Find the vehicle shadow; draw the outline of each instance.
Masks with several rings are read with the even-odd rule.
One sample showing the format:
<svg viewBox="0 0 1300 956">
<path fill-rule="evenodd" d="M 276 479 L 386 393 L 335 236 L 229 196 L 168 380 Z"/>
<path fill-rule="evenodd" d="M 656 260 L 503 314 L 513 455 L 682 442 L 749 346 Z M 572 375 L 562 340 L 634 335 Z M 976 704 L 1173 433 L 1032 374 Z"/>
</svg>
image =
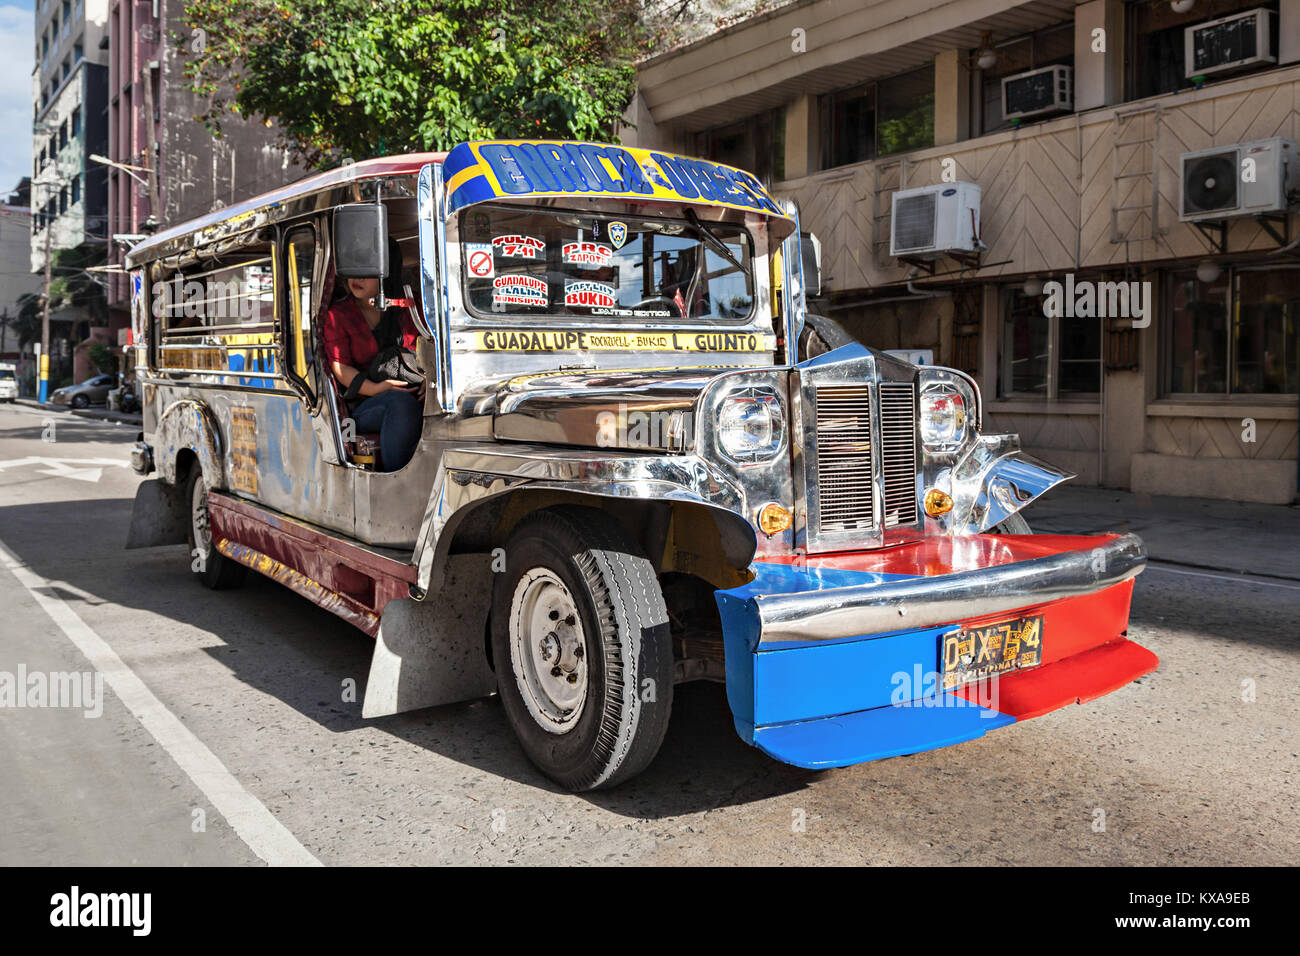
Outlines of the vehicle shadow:
<svg viewBox="0 0 1300 956">
<path fill-rule="evenodd" d="M 277 699 L 330 732 L 344 736 L 369 727 L 484 772 L 554 793 L 565 792 L 532 766 L 517 743 L 496 696 L 370 720 L 360 717 L 374 640 L 279 584 L 252 572 L 241 589 L 223 592 L 207 590 L 192 579 L 183 546 L 126 551 L 123 546 L 132 503 L 130 499 L 94 499 L 68 503 L 45 503 L 0 508 L 0 539 L 30 568 L 51 582 L 53 592 L 78 612 L 84 606 L 115 605 L 157 618 L 116 649 L 130 665 L 133 651 L 141 657 L 175 653 L 176 625 L 203 631 L 202 651 L 228 668 L 240 682 Z M 734 729 L 722 684 L 693 683 L 676 686 L 672 720 L 660 753 L 648 770 L 619 788 L 580 795 L 609 812 L 644 820 L 701 812 L 795 792 L 816 780 L 820 774 L 777 763 L 740 740 Z M 355 698 L 344 701 L 342 689 L 346 680 L 355 681 Z"/>
<path fill-rule="evenodd" d="M 283 587 L 251 572 L 244 587 L 231 593 L 206 590 L 192 579 L 183 547 L 123 550 L 131 499 L 94 499 L 0 507 L 0 539 L 27 565 L 53 583 L 53 591 L 72 606 L 110 604 L 140 612 L 145 635 L 118 649 L 130 664 L 133 650 L 144 656 L 175 654 L 175 625 L 203 632 L 203 651 L 229 669 L 239 681 L 286 704 L 332 734 L 348 735 L 368 727 L 478 770 L 551 792 L 564 792 L 535 769 L 523 755 L 496 697 L 369 720 L 360 717 L 373 641 L 358 630 Z M 643 774 L 616 789 L 581 795 L 593 805 L 630 818 L 659 819 L 749 803 L 801 791 L 824 774 L 783 765 L 741 742 L 734 729 L 722 684 L 694 683 L 676 687 L 673 717 L 658 758 Z M 1296 653 L 1296 644 L 1288 634 L 1240 628 L 1238 602 L 1231 594 L 1211 591 L 1198 594 L 1197 635 Z M 1154 624 L 1158 613 L 1176 613 L 1176 596 L 1146 591 L 1140 577 L 1133 622 Z M 353 680 L 356 694 L 347 700 L 341 691 L 346 681 Z"/>
</svg>

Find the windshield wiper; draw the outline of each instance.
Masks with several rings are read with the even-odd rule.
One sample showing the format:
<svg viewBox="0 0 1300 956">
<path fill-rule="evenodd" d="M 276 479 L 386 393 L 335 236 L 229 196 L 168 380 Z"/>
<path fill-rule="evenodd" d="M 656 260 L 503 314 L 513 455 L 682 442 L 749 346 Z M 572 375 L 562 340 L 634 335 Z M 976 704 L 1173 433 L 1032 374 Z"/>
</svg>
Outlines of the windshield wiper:
<svg viewBox="0 0 1300 956">
<path fill-rule="evenodd" d="M 697 229 L 708 246 L 731 263 L 738 271 L 745 272 L 745 268 L 741 263 L 732 253 L 725 243 L 701 220 L 694 209 L 686 208 L 685 213 L 687 218 Z"/>
</svg>

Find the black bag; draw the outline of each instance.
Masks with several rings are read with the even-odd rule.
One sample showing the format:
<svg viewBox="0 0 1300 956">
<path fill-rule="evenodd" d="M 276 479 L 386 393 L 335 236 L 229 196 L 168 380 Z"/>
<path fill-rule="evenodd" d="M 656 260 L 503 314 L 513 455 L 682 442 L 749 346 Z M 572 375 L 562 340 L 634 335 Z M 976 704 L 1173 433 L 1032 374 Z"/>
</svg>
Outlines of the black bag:
<svg viewBox="0 0 1300 956">
<path fill-rule="evenodd" d="M 378 382 L 390 379 L 403 381 L 412 386 L 417 386 L 424 381 L 424 375 L 419 370 L 414 351 L 401 346 L 401 328 L 396 309 L 388 309 L 373 332 L 379 349 L 365 372 L 359 372 L 348 386 L 344 398 L 350 404 L 357 399 L 363 379 Z"/>
</svg>

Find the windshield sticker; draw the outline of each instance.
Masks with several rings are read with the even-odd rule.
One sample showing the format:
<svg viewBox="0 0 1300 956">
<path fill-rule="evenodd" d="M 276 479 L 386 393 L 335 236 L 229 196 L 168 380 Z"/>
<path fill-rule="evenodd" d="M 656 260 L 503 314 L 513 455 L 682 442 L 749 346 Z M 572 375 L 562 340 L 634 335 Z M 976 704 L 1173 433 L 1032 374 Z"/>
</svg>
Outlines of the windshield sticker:
<svg viewBox="0 0 1300 956">
<path fill-rule="evenodd" d="M 613 307 L 616 303 L 615 292 L 614 288 L 604 283 L 583 280 L 574 282 L 565 282 L 564 306 L 585 308 L 600 307 Z"/>
<path fill-rule="evenodd" d="M 566 242 L 562 247 L 562 261 L 566 264 L 605 266 L 609 264 L 612 258 L 614 250 L 609 246 L 598 243 L 585 241 Z"/>
<path fill-rule="evenodd" d="M 770 351 L 775 348 L 775 336 L 761 333 L 702 333 L 546 330 L 486 330 L 473 333 L 473 348 L 482 351 L 538 352 L 569 351 L 651 351 L 734 352 L 755 352 Z"/>
<path fill-rule="evenodd" d="M 492 278 L 494 274 L 494 264 L 493 249 L 490 243 L 465 243 L 465 251 L 468 274 L 472 277 L 479 278 Z"/>
<path fill-rule="evenodd" d="M 494 305 L 546 306 L 549 304 L 548 289 L 546 282 L 534 276 L 523 274 L 513 274 L 496 277 L 493 282 L 493 292 L 492 301 Z"/>
<path fill-rule="evenodd" d="M 541 240 L 533 237 L 520 235 L 505 235 L 492 238 L 491 244 L 498 256 L 516 258 L 537 259 L 540 253 L 545 250 L 545 243 Z"/>
<path fill-rule="evenodd" d="M 620 249 L 626 241 L 628 232 L 626 224 L 620 221 L 612 221 L 608 224 L 607 231 L 608 235 L 615 249 Z"/>
</svg>

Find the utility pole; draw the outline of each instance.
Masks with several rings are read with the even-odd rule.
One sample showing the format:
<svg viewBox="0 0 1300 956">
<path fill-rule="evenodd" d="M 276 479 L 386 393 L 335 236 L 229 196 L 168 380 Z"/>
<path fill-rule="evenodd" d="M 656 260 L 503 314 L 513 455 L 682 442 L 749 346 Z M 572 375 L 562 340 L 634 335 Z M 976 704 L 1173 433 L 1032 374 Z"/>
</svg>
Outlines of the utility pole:
<svg viewBox="0 0 1300 956">
<path fill-rule="evenodd" d="M 53 221 L 48 219 L 45 225 L 46 232 L 44 274 L 44 290 L 42 308 L 42 341 L 38 372 L 39 381 L 38 392 L 38 402 L 45 403 L 48 397 L 49 372 L 50 330 L 49 312 L 52 268 L 52 235 Z"/>
</svg>

